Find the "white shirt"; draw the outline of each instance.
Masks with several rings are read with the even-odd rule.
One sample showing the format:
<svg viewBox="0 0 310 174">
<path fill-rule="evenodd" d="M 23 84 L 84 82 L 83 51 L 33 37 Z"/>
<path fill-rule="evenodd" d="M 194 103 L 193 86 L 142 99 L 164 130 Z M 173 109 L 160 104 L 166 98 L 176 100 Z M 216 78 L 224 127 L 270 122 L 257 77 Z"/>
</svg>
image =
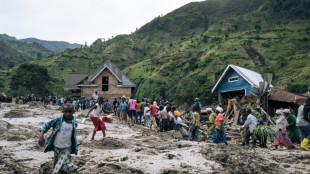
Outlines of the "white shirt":
<svg viewBox="0 0 310 174">
<path fill-rule="evenodd" d="M 257 120 L 256 117 L 251 114 L 249 114 L 246 121 L 243 126 L 241 126 L 242 129 L 248 126 L 249 126 L 249 129 L 252 134 L 252 131 L 256 128 L 257 124 Z"/>
<path fill-rule="evenodd" d="M 144 109 L 144 116 L 150 116 L 150 110 L 148 106 L 147 105 Z M 147 111 L 148 111 L 148 112 L 147 113 Z"/>
<path fill-rule="evenodd" d="M 97 103 L 94 105 L 97 106 L 96 108 L 92 110 L 91 115 L 94 117 L 99 117 L 100 116 L 101 108 L 99 104 Z"/>
<path fill-rule="evenodd" d="M 287 121 L 283 115 L 281 115 L 277 117 L 276 124 L 276 128 L 278 132 L 280 130 L 278 129 L 286 130 L 287 125 L 288 127 L 288 122 Z"/>
<path fill-rule="evenodd" d="M 182 119 L 178 116 L 177 118 L 176 116 L 175 123 L 176 124 L 178 125 L 178 124 L 181 125 L 182 125 Z"/>
<path fill-rule="evenodd" d="M 73 128 L 72 123 L 68 123 L 64 121 L 63 121 L 61 126 L 57 133 L 57 134 L 53 143 L 53 145 L 57 147 L 58 148 L 66 148 L 71 147 L 72 143 L 71 145 L 72 130 Z"/>
<path fill-rule="evenodd" d="M 310 123 L 305 120 L 304 117 L 304 105 L 302 105 L 298 108 L 298 112 L 296 122 L 296 126 L 306 126 L 310 125 Z"/>
<path fill-rule="evenodd" d="M 95 94 L 95 92 L 92 96 L 92 97 L 95 101 L 96 103 L 98 99 L 98 94 Z"/>
</svg>

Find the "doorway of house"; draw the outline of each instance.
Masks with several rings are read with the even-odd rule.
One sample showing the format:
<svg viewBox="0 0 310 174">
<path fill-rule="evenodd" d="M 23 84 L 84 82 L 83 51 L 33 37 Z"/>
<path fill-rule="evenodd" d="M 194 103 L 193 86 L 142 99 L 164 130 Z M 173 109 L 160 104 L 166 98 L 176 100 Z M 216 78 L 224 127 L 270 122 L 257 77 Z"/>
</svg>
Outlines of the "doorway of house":
<svg viewBox="0 0 310 174">
<path fill-rule="evenodd" d="M 243 96 L 245 96 L 246 92 L 244 89 L 239 90 L 232 91 L 222 92 L 221 95 L 221 105 L 223 106 L 227 106 L 228 102 L 228 99 L 230 99 L 236 98 L 240 101 Z"/>
</svg>

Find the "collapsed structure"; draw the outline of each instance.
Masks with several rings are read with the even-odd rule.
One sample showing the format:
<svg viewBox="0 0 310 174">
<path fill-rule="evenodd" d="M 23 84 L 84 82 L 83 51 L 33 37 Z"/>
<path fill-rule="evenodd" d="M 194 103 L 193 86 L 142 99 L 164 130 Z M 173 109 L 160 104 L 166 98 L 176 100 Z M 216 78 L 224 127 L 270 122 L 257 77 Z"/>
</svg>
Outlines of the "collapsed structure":
<svg viewBox="0 0 310 174">
<path fill-rule="evenodd" d="M 247 107 L 249 103 L 254 103 L 258 105 L 260 110 L 262 110 L 270 115 L 274 115 L 275 110 L 281 108 L 290 108 L 295 114 L 299 106 L 303 104 L 307 98 L 307 94 L 300 95 L 289 92 L 278 88 L 274 88 L 271 82 L 271 78 L 269 74 L 264 74 L 264 76 L 256 72 L 245 68 L 230 64 L 226 68 L 212 90 L 212 92 L 218 99 L 218 104 L 226 109 L 225 119 L 230 119 L 229 123 L 230 122 L 238 123 L 242 108 L 246 103 Z"/>
<path fill-rule="evenodd" d="M 250 92 L 255 88 L 259 88 L 260 84 L 259 83 L 264 81 L 261 74 L 258 73 L 248 69 L 244 68 L 231 64 L 229 65 L 228 65 L 223 73 L 220 78 L 215 85 L 212 90 L 212 93 L 217 93 L 218 99 L 219 104 L 223 106 L 227 105 L 228 103 L 228 99 L 232 99 L 236 97 L 240 98 L 240 99 L 244 96 L 250 96 L 254 94 Z"/>
</svg>

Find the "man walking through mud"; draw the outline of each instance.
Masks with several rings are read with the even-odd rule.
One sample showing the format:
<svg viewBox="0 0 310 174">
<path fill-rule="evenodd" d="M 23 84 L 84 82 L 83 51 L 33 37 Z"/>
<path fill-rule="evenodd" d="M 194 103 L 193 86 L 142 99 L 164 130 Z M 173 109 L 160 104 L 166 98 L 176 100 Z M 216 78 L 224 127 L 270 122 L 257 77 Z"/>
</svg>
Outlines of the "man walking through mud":
<svg viewBox="0 0 310 174">
<path fill-rule="evenodd" d="M 251 135 L 253 139 L 253 147 L 256 147 L 256 138 L 254 134 L 253 136 L 253 131 L 256 127 L 257 125 L 257 121 L 256 117 L 251 114 L 251 110 L 249 109 L 246 110 L 246 115 L 248 115 L 247 119 L 243 126 L 240 127 L 240 131 L 241 130 L 245 128 L 249 127 L 249 132 L 247 132 L 246 137 L 246 141 L 242 143 L 242 146 L 249 145 L 249 142 Z"/>
</svg>

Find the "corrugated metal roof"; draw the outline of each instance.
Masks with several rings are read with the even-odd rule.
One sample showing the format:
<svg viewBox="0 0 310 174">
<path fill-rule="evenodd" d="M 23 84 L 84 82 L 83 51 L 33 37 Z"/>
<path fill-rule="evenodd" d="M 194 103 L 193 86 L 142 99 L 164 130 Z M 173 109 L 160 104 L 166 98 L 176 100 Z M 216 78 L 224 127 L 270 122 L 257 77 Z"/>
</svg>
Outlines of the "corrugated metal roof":
<svg viewBox="0 0 310 174">
<path fill-rule="evenodd" d="M 231 64 L 229 64 L 218 81 L 217 82 L 215 86 L 213 87 L 212 92 L 213 93 L 216 89 L 222 80 L 231 68 L 232 69 L 233 69 L 239 74 L 253 87 L 259 87 L 259 82 L 263 82 L 264 81 L 262 76 L 261 74 L 251 70 L 244 68 Z M 272 84 L 271 87 L 273 87 Z"/>
<path fill-rule="evenodd" d="M 83 79 L 87 78 L 88 74 L 68 74 L 68 76 L 65 84 L 64 89 L 80 89 L 77 86 L 77 84 L 83 80 Z"/>
</svg>

